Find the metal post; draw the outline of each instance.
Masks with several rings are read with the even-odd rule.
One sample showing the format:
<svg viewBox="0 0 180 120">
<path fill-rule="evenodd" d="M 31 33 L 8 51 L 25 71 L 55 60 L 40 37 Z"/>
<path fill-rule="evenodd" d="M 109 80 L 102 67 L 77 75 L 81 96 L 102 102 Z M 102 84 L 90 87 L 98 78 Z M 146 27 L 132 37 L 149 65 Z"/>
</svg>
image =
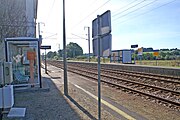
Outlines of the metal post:
<svg viewBox="0 0 180 120">
<path fill-rule="evenodd" d="M 90 27 L 88 27 L 88 42 L 89 52 L 89 56 L 87 57 L 89 57 L 88 61 L 90 62 Z"/>
<path fill-rule="evenodd" d="M 157 65 L 157 56 L 155 57 L 156 59 L 156 67 Z"/>
<path fill-rule="evenodd" d="M 42 42 L 42 37 L 40 29 L 40 24 L 43 24 L 45 27 L 45 24 L 41 22 L 38 22 L 38 32 L 39 36 L 38 45 L 38 53 L 39 55 L 38 60 L 39 66 L 38 64 L 39 70 L 39 78 L 40 84 L 40 88 L 42 88 L 42 84 L 41 75 L 41 62 L 40 53 L 40 49 Z"/>
<path fill-rule="evenodd" d="M 100 45 L 101 35 L 100 28 L 101 30 L 101 25 L 100 16 L 99 15 L 97 16 L 98 22 L 98 26 L 97 24 L 98 28 L 98 120 L 101 120 L 101 70 L 100 57 L 101 59 L 100 54 Z"/>
<path fill-rule="evenodd" d="M 47 67 L 46 56 L 47 58 L 46 53 L 46 48 L 45 51 L 45 73 L 48 74 L 47 71 Z"/>
<path fill-rule="evenodd" d="M 39 70 L 38 68 L 39 72 L 38 70 L 39 74 L 39 78 L 40 84 L 40 88 L 42 88 L 42 84 L 41 73 L 41 64 L 40 51 L 40 45 L 41 47 L 40 41 L 42 40 L 41 36 L 38 41 L 38 64 L 39 62 L 38 66 Z"/>
<path fill-rule="evenodd" d="M 67 82 L 68 84 L 67 75 L 67 67 L 66 52 L 66 36 L 65 21 L 65 0 L 63 0 L 63 50 L 64 54 L 63 58 L 64 64 L 64 93 L 67 97 L 68 93 L 68 85 Z"/>
<path fill-rule="evenodd" d="M 134 49 L 134 64 L 136 64 L 136 54 Z"/>
</svg>

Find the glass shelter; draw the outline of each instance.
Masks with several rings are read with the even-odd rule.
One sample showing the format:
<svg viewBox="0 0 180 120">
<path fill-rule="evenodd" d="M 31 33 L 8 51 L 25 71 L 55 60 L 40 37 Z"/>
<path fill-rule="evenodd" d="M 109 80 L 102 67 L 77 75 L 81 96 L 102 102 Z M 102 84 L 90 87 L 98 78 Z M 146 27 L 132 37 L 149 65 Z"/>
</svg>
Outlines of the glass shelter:
<svg viewBox="0 0 180 120">
<path fill-rule="evenodd" d="M 30 85 L 34 86 L 35 85 L 40 85 L 41 88 L 41 81 L 40 58 L 40 44 L 39 39 L 35 38 L 30 38 L 24 37 L 26 38 L 6 38 L 5 41 L 5 48 L 6 58 L 6 62 L 12 62 L 13 81 L 12 84 L 15 86 L 19 86 Z"/>
</svg>

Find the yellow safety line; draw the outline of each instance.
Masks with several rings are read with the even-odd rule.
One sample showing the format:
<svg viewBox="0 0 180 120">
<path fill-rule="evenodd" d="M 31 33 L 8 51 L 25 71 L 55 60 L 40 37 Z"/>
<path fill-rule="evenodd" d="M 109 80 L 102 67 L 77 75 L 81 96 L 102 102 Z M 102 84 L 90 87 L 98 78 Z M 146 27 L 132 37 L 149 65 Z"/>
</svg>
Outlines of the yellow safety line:
<svg viewBox="0 0 180 120">
<path fill-rule="evenodd" d="M 136 119 L 127 114 L 121 110 L 111 104 L 106 101 L 102 99 L 101 98 L 101 103 L 102 103 L 110 108 L 124 117 L 129 120 L 136 120 Z M 76 87 L 82 90 L 86 93 L 88 94 L 95 99 L 98 100 L 98 97 L 89 92 L 85 90 L 79 86 L 75 84 L 74 84 Z"/>
</svg>

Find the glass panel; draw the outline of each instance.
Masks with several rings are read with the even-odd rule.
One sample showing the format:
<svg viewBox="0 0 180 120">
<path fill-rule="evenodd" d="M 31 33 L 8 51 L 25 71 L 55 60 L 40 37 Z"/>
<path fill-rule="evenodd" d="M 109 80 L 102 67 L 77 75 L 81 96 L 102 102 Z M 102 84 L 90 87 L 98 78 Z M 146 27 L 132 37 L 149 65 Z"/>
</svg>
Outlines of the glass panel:
<svg viewBox="0 0 180 120">
<path fill-rule="evenodd" d="M 39 83 L 38 76 L 38 42 L 36 41 L 8 41 L 7 43 L 8 61 L 11 62 L 12 62 L 13 76 L 13 84 L 34 84 Z"/>
</svg>

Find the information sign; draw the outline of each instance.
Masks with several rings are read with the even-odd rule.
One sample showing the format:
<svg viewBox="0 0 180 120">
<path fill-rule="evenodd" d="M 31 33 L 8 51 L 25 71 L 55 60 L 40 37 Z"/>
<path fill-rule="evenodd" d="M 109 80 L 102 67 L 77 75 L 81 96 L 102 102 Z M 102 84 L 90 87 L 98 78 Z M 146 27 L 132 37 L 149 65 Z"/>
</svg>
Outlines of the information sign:
<svg viewBox="0 0 180 120">
<path fill-rule="evenodd" d="M 157 57 L 158 55 L 159 57 L 159 52 L 154 52 L 153 55 Z"/>
<path fill-rule="evenodd" d="M 46 46 L 48 45 L 44 46 L 41 46 L 40 49 L 51 49 L 51 46 Z"/>
<path fill-rule="evenodd" d="M 136 45 L 131 45 L 131 48 L 137 48 L 138 47 L 137 43 Z"/>
</svg>

